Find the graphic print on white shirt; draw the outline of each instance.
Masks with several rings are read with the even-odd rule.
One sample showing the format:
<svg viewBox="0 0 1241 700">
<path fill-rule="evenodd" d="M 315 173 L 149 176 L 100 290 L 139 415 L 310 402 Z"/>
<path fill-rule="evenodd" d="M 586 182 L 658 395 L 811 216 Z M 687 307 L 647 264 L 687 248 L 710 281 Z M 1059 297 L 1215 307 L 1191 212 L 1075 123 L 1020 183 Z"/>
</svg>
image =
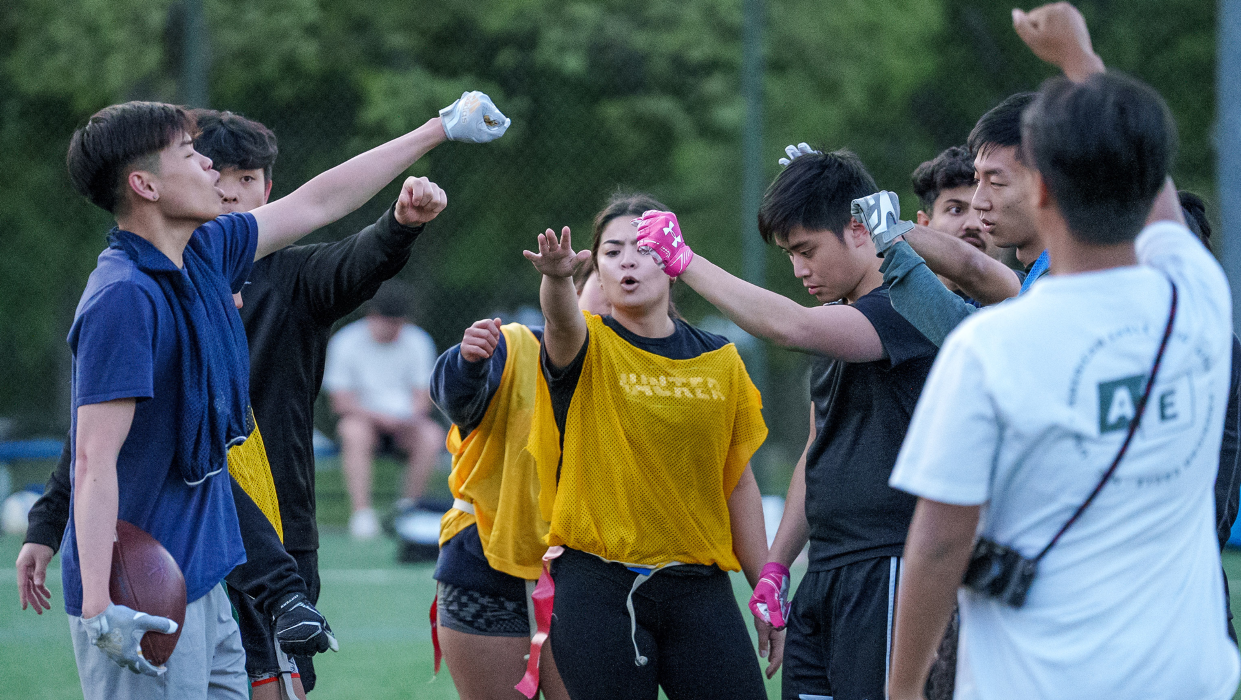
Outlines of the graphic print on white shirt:
<svg viewBox="0 0 1241 700">
<path fill-rule="evenodd" d="M 1172 336 L 1135 438 L 1115 474 L 1088 509 L 1041 562 L 1024 608 L 1015 609 L 970 591 L 961 591 L 961 635 L 956 698 L 1231 698 L 1241 672 L 1241 660 L 1226 634 L 1221 567 L 1214 527 L 1214 486 L 1230 377 L 1232 298 L 1221 269 L 1207 250 L 1184 227 L 1163 222 L 1149 227 L 1137 238 L 1138 266 L 1045 278 L 1026 295 L 974 314 L 948 337 L 929 376 L 889 482 L 896 488 L 946 504 L 983 505 L 978 533 L 1031 557 L 1040 551 L 1090 493 L 1117 454 L 1146 384 L 1170 311 L 1172 280 L 1180 298 Z"/>
</svg>

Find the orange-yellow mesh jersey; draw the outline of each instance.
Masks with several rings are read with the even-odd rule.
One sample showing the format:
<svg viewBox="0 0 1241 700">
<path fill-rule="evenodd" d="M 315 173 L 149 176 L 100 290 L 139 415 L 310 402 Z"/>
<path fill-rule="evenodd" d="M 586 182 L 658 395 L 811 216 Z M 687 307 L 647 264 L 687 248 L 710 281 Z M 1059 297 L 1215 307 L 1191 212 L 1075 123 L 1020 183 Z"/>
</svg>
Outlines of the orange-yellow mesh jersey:
<svg viewBox="0 0 1241 700">
<path fill-rule="evenodd" d="M 501 381 L 480 424 L 462 440 L 458 426 L 451 427 L 446 444 L 454 462 L 448 483 L 453 496 L 473 504 L 475 513 L 469 514 L 454 508 L 446 513 L 441 522 L 440 545 L 475 522 L 490 567 L 517 577 L 531 580 L 539 578 L 548 525 L 538 508 L 539 484 L 532 454 L 525 450 L 535 403 L 536 382 L 539 374 L 540 343 L 529 329 L 517 323 L 501 327 L 508 349 Z"/>
<path fill-rule="evenodd" d="M 242 488 L 258 506 L 270 522 L 283 543 L 283 531 L 278 500 L 269 462 L 267 458 L 264 445 L 257 423 L 249 437 L 241 444 L 229 449 L 227 455 L 229 472 Z"/>
<path fill-rule="evenodd" d="M 733 550 L 727 500 L 750 459 L 768 433 L 761 415 L 761 399 L 732 343 L 689 360 L 673 360 L 633 347 L 596 317 L 586 314 L 589 338 L 581 375 L 566 417 L 562 456 L 546 381 L 540 372 L 538 401 L 529 447 L 536 458 L 541 485 L 540 505 L 550 522 L 549 545 L 565 545 L 615 562 L 654 567 L 669 562 L 716 564 L 727 570 L 741 569 Z"/>
</svg>

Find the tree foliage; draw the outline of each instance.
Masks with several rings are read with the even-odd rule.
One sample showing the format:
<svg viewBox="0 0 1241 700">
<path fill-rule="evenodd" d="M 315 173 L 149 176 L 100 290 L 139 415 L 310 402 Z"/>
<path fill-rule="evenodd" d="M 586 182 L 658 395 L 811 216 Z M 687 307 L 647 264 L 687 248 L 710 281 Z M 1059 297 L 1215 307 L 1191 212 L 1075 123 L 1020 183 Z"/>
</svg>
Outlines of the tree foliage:
<svg viewBox="0 0 1241 700">
<path fill-rule="evenodd" d="M 616 188 L 648 190 L 676 209 L 699 252 L 737 271 L 741 260 L 741 0 L 515 0 L 489 4 L 455 0 L 204 0 L 211 45 L 210 104 L 261 120 L 281 139 L 273 195 L 284 195 L 319 171 L 422 123 L 466 89 L 485 89 L 514 121 L 508 135 L 493 145 L 445 144 L 413 168 L 446 187 L 450 208 L 431 226 L 404 275 L 420 292 L 421 322 L 445 348 L 477 317 L 537 302 L 537 276 L 520 254 L 541 228 L 570 224 L 586 246 L 591 217 Z M 180 49 L 179 6 L 166 0 L 9 0 L 0 7 L 0 305 L 0 414 L 19 418 L 26 431 L 64 429 L 68 355 L 63 341 L 78 297 L 111 222 L 73 194 L 64 171 L 64 152 L 71 130 L 99 107 L 127 99 L 175 100 Z M 857 150 L 882 185 L 910 197 L 909 174 L 919 162 L 964 139 L 977 116 L 1012 92 L 1034 88 L 1053 72 L 1028 54 L 1010 28 L 1009 3 L 992 0 L 767 0 L 765 117 L 766 175 L 774 176 L 781 147 L 798 141 Z M 1176 174 L 1179 182 L 1206 192 L 1213 182 L 1209 133 L 1214 113 L 1214 4 L 1197 0 L 1089 0 L 1081 3 L 1104 61 L 1148 81 L 1166 96 L 1180 125 L 1182 148 Z M 792 454 L 805 422 L 800 357 L 777 353 L 767 411 Z M 339 238 L 374 219 L 396 192 L 391 188 L 358 213 L 310 239 Z M 769 286 L 809 302 L 775 250 L 768 250 Z M 683 293 L 682 307 L 692 319 L 708 311 L 701 300 Z"/>
</svg>

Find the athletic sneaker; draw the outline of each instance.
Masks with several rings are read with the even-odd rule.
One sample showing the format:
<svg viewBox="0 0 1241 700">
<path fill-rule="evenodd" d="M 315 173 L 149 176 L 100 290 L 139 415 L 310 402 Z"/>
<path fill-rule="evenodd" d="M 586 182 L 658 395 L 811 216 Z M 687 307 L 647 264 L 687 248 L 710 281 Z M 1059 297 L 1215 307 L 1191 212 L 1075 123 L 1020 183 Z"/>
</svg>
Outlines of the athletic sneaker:
<svg viewBox="0 0 1241 700">
<path fill-rule="evenodd" d="M 380 534 L 380 524 L 374 509 L 366 508 L 354 512 L 350 517 L 349 530 L 352 538 L 358 540 L 372 540 Z"/>
</svg>

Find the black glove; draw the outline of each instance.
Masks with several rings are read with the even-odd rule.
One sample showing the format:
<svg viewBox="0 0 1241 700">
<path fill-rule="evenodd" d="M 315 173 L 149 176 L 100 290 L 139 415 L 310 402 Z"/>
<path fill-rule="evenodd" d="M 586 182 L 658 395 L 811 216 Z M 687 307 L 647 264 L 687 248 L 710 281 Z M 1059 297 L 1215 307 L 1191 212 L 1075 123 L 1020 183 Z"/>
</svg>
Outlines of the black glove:
<svg viewBox="0 0 1241 700">
<path fill-rule="evenodd" d="M 298 592 L 288 594 L 281 598 L 276 607 L 273 617 L 273 625 L 276 638 L 282 650 L 288 655 L 308 656 L 329 650 L 336 651 L 340 647 L 324 617 L 309 601 L 304 594 Z"/>
</svg>

